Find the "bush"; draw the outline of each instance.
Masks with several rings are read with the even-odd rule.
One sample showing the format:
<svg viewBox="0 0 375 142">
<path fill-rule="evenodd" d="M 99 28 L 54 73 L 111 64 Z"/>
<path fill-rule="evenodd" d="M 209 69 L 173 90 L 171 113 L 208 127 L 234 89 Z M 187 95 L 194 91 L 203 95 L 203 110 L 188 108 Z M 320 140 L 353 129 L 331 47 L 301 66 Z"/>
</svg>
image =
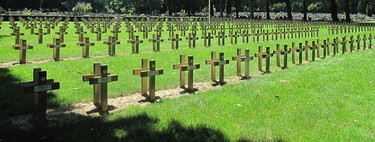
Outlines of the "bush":
<svg viewBox="0 0 375 142">
<path fill-rule="evenodd" d="M 83 13 L 91 12 L 93 9 L 91 5 L 91 3 L 79 2 L 72 8 L 73 13 L 74 12 Z"/>
</svg>

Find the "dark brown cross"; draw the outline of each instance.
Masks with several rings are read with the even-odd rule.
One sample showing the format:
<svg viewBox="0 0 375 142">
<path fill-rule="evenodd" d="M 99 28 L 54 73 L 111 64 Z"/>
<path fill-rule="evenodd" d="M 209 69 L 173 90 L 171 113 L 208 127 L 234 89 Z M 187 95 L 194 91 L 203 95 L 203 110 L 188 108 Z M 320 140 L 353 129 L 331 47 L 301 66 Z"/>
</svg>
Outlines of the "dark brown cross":
<svg viewBox="0 0 375 142">
<path fill-rule="evenodd" d="M 156 69 L 156 61 L 154 60 L 150 60 L 149 65 L 149 70 L 143 70 L 140 72 L 140 76 L 143 77 L 148 77 L 149 79 L 149 93 L 147 99 L 148 100 L 152 102 L 154 102 L 156 100 L 155 97 L 155 90 L 156 92 L 155 85 L 156 79 L 154 78 L 158 75 L 162 75 L 164 72 L 164 70 L 162 69 Z"/>
<path fill-rule="evenodd" d="M 52 48 L 53 48 L 53 58 L 55 61 L 59 61 L 61 60 L 60 57 L 60 48 L 66 47 L 66 44 L 61 44 L 61 42 L 59 38 L 54 38 L 53 40 L 53 44 L 48 44 L 47 47 Z"/>
<path fill-rule="evenodd" d="M 64 35 L 69 33 L 66 32 L 66 29 L 62 27 L 60 27 L 59 32 L 54 33 L 57 34 L 59 34 L 59 38 L 61 43 L 62 43 L 66 42 L 64 40 Z"/>
<path fill-rule="evenodd" d="M 266 52 L 263 52 L 262 50 L 262 46 L 259 46 L 258 49 L 258 53 L 255 54 L 256 57 L 258 57 L 258 70 L 262 72 L 263 72 L 262 67 L 262 62 L 263 58 L 266 58 L 266 71 L 263 73 L 268 73 L 272 72 L 270 70 L 270 57 L 274 56 L 273 55 L 273 53 L 271 53 L 270 48 L 271 47 L 266 47 Z"/>
<path fill-rule="evenodd" d="M 308 48 L 313 52 L 311 53 L 312 55 L 311 54 L 312 61 L 315 61 L 316 55 L 316 50 L 319 49 L 318 45 L 314 42 L 316 41 L 312 41 L 312 45 L 311 48 Z"/>
<path fill-rule="evenodd" d="M 341 42 L 337 39 L 339 38 L 338 37 L 334 38 L 333 49 L 333 56 L 335 56 L 338 51 L 338 44 Z"/>
<path fill-rule="evenodd" d="M 139 44 L 144 42 L 142 41 L 144 40 L 140 40 L 139 37 L 140 36 L 133 36 L 132 40 L 128 40 L 127 42 L 132 44 L 132 53 L 135 54 L 139 54 Z"/>
<path fill-rule="evenodd" d="M 107 41 L 102 42 L 107 45 L 108 45 L 108 55 L 111 56 L 115 56 L 116 54 L 116 45 L 120 44 L 120 42 L 116 40 L 116 37 L 114 36 L 109 36 L 108 39 L 108 41 Z"/>
<path fill-rule="evenodd" d="M 211 45 L 211 39 L 213 39 L 213 36 L 212 38 L 211 33 L 206 33 L 205 35 L 200 38 L 204 39 L 204 46 L 206 47 L 210 47 Z"/>
<path fill-rule="evenodd" d="M 153 42 L 153 51 L 160 51 L 160 43 L 164 41 L 163 38 L 162 40 L 159 34 L 154 34 L 153 37 L 153 39 L 149 39 L 150 42 Z"/>
<path fill-rule="evenodd" d="M 245 51 L 245 55 L 241 55 L 241 50 L 239 47 L 237 50 L 237 56 L 233 56 L 232 59 L 232 60 L 236 60 L 237 62 L 237 76 L 242 76 L 241 73 L 241 62 L 245 62 L 245 76 L 242 77 L 245 79 L 246 79 L 250 78 L 249 71 L 249 63 L 252 59 L 253 61 L 253 56 L 250 56 L 249 49 L 246 49 Z"/>
<path fill-rule="evenodd" d="M 120 27 L 119 26 L 114 26 L 113 29 L 114 30 L 110 32 L 114 34 L 113 35 L 116 39 L 117 41 L 119 36 L 118 35 L 120 32 L 121 34 Z"/>
<path fill-rule="evenodd" d="M 305 50 L 305 60 L 308 61 L 309 61 L 309 57 L 308 59 L 309 55 L 308 51 L 312 46 L 309 45 L 307 40 L 306 42 L 305 40 L 304 52 Z"/>
<path fill-rule="evenodd" d="M 295 42 L 292 42 L 292 48 L 290 50 L 292 54 L 292 64 L 296 64 L 296 52 L 303 52 L 301 51 L 300 50 L 298 47 L 295 47 Z"/>
<path fill-rule="evenodd" d="M 357 46 L 357 50 L 360 50 L 360 43 L 362 39 L 361 39 L 360 35 L 357 35 L 357 40 L 356 38 Z"/>
<path fill-rule="evenodd" d="M 180 64 L 177 64 L 173 65 L 173 69 L 179 69 L 180 71 L 180 86 L 181 88 L 185 88 L 185 71 L 189 71 L 188 74 L 188 91 L 193 91 L 193 70 L 201 68 L 199 64 L 193 64 L 193 56 L 189 56 L 188 58 L 188 62 L 185 62 L 185 55 L 180 55 Z"/>
<path fill-rule="evenodd" d="M 371 33 L 369 35 L 368 41 L 369 39 L 369 43 L 368 48 L 371 49 L 372 49 L 372 43 L 373 37 Z"/>
<path fill-rule="evenodd" d="M 103 32 L 104 33 L 106 32 L 102 31 L 101 27 L 99 27 L 98 26 L 97 31 L 93 32 L 96 33 L 97 37 L 97 41 L 101 41 L 101 37 L 103 36 L 101 36 Z"/>
<path fill-rule="evenodd" d="M 367 42 L 366 34 L 365 34 L 362 39 L 363 41 L 363 48 L 364 50 L 368 47 L 367 46 L 366 40 Z"/>
<path fill-rule="evenodd" d="M 168 39 L 169 40 L 171 41 L 171 49 L 179 49 L 179 41 L 182 41 L 182 39 L 181 37 L 180 39 L 178 34 L 175 34 L 174 36 Z"/>
<path fill-rule="evenodd" d="M 83 76 L 83 81 L 86 82 L 88 81 L 90 85 L 93 85 L 94 87 L 94 98 L 93 102 L 97 109 L 101 109 L 102 112 L 107 113 L 108 111 L 108 83 L 111 82 L 118 81 L 118 75 L 111 75 L 108 71 L 108 65 L 102 65 L 99 63 L 94 63 L 94 73 L 92 74 L 88 74 Z"/>
<path fill-rule="evenodd" d="M 193 47 L 194 49 L 196 46 L 196 40 L 200 39 L 198 37 L 197 38 L 195 34 L 189 33 L 189 36 L 185 38 L 189 41 L 189 48 Z"/>
<path fill-rule="evenodd" d="M 90 37 L 83 37 L 83 42 L 81 42 L 77 43 L 77 45 L 82 47 L 82 57 L 85 58 L 89 58 L 89 48 L 90 46 L 94 46 L 95 45 L 94 43 L 90 43 L 89 38 Z"/>
<path fill-rule="evenodd" d="M 226 37 L 225 32 L 218 32 L 218 35 L 216 37 L 218 40 L 218 45 L 220 46 L 224 46 L 225 44 L 225 39 L 227 36 Z"/>
<path fill-rule="evenodd" d="M 25 34 L 20 32 L 20 28 L 14 28 L 13 31 L 14 32 L 10 34 L 13 36 L 15 36 L 15 44 L 19 44 L 20 39 L 20 35 L 21 36 Z"/>
<path fill-rule="evenodd" d="M 243 42 L 244 43 L 248 43 L 249 41 L 249 35 L 250 35 L 248 30 L 243 30 L 243 33 L 241 34 Z"/>
<path fill-rule="evenodd" d="M 37 68 L 33 70 L 33 80 L 34 81 L 21 83 L 20 86 L 22 86 L 24 90 L 24 93 L 33 93 L 34 98 L 33 113 L 33 121 L 34 121 L 39 124 L 45 124 L 47 120 L 46 117 L 46 113 L 47 95 L 47 91 L 55 90 L 60 89 L 60 83 L 56 82 L 55 83 L 53 79 L 48 80 L 47 77 L 47 71 L 43 71 L 39 68 Z"/>
<path fill-rule="evenodd" d="M 44 33 L 42 28 L 40 28 L 39 30 L 38 28 L 38 33 L 34 33 L 34 35 L 38 35 L 38 43 L 41 44 L 43 43 L 43 35 L 47 35 L 47 33 Z"/>
<path fill-rule="evenodd" d="M 220 52 L 219 55 L 219 60 L 213 62 L 215 63 L 212 65 L 217 66 L 219 66 L 219 84 L 225 84 L 224 77 L 224 65 L 229 64 L 229 60 L 225 60 L 224 57 L 224 52 Z"/>
<path fill-rule="evenodd" d="M 19 63 L 22 64 L 26 64 L 26 53 L 27 49 L 33 49 L 33 46 L 27 45 L 27 41 L 24 39 L 20 39 L 19 44 L 14 45 L 13 48 L 15 50 L 19 50 L 20 55 L 19 58 Z"/>
</svg>

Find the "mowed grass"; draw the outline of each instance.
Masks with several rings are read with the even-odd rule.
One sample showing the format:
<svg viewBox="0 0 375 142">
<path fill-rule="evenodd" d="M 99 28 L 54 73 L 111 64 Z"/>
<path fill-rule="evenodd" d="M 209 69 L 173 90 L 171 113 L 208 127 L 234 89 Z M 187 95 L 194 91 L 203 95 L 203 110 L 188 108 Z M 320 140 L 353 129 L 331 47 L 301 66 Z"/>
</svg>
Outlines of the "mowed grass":
<svg viewBox="0 0 375 142">
<path fill-rule="evenodd" d="M 161 102 L 143 107 L 139 106 L 134 106 L 101 118 L 88 118 L 73 124 L 67 124 L 39 131 L 40 133 L 18 131 L 21 135 L 15 139 L 23 141 L 25 136 L 29 140 L 38 139 L 42 136 L 50 140 L 79 141 L 214 141 L 375 141 L 375 95 L 375 72 L 373 68 L 375 64 L 374 50 L 362 50 L 357 52 L 320 60 L 281 71 L 254 78 L 239 84 L 225 85 L 221 89 L 174 99 L 166 99 Z M 10 128 L 4 134 L 10 134 L 17 128 Z"/>
<path fill-rule="evenodd" d="M 205 65 L 205 60 L 210 59 L 210 51 L 225 52 L 225 58 L 228 59 L 236 55 L 236 48 L 251 49 L 251 55 L 257 52 L 257 46 L 264 46 L 262 47 L 271 46 L 273 51 L 277 44 L 283 45 L 285 44 L 291 47 L 292 42 L 299 43 L 308 40 L 310 44 L 312 40 L 320 39 L 321 40 L 334 37 L 328 34 L 326 30 L 322 30 L 319 37 L 292 39 L 273 41 L 250 42 L 249 44 L 243 44 L 240 37 L 237 45 L 231 45 L 228 37 L 225 46 L 217 46 L 217 39 L 212 40 L 213 47 L 203 48 L 203 40 L 198 41 L 198 48 L 188 48 L 186 39 L 181 44 L 182 49 L 176 50 L 171 50 L 169 41 L 164 42 L 161 52 L 155 52 L 151 51 L 151 43 L 147 42 L 141 46 L 141 54 L 130 54 L 130 44 L 126 44 L 127 35 L 124 31 L 120 37 L 122 44 L 117 51 L 125 54 L 111 57 L 82 59 L 70 61 L 51 62 L 40 64 L 30 64 L 19 66 L 4 68 L 0 68 L 0 72 L 1 78 L 4 78 L 0 91 L 0 114 L 8 115 L 30 113 L 32 108 L 32 94 L 24 94 L 18 83 L 32 80 L 32 70 L 35 68 L 41 68 L 48 73 L 48 78 L 61 83 L 61 89 L 56 91 L 49 95 L 48 104 L 49 107 L 58 106 L 92 100 L 93 92 L 92 86 L 82 80 L 82 76 L 93 72 L 93 63 L 98 62 L 109 65 L 109 71 L 110 73 L 119 75 L 119 81 L 115 82 L 109 84 L 109 97 L 115 97 L 124 94 L 140 91 L 140 77 L 132 75 L 132 71 L 141 67 L 141 59 L 146 58 L 157 61 L 157 68 L 165 69 L 164 75 L 158 76 L 156 83 L 157 89 L 163 89 L 177 87 L 179 82 L 179 70 L 172 70 L 172 65 L 179 63 L 179 54 L 193 55 L 195 63 L 200 63 L 202 68 L 194 72 L 196 82 L 209 81 L 210 75 L 210 66 Z M 66 37 L 66 41 L 70 41 L 71 46 L 62 49 L 62 53 L 70 57 L 78 57 L 81 53 L 81 48 L 75 45 L 76 38 L 73 27 L 68 30 L 70 38 Z M 34 53 L 28 52 L 30 59 L 46 59 L 52 55 L 52 49 L 44 48 L 45 44 L 41 44 L 35 49 L 29 51 L 39 51 Z M 18 51 L 14 51 L 8 46 L 1 46 L 1 57 L 11 61 L 18 58 Z M 236 64 L 233 62 L 225 67 L 225 75 L 227 78 L 236 74 Z M 92 48 L 94 53 L 96 49 L 101 50 L 99 55 L 105 55 L 107 50 L 101 42 L 97 42 L 97 46 Z M 257 58 L 251 64 L 251 73 L 257 73 Z M 275 66 L 275 58 L 271 58 L 272 66 L 271 71 L 281 70 Z M 336 35 L 338 37 L 369 33 L 372 32 L 357 33 Z M 8 43 L 13 43 L 13 37 L 9 37 L 0 40 L 7 40 Z M 96 34 L 87 34 L 94 41 Z M 34 41 L 30 43 L 37 42 L 37 37 L 29 38 Z M 123 51 L 125 45 L 129 51 Z M 166 31 L 163 36 L 169 36 Z M 52 40 L 52 36 L 46 38 Z M 142 51 L 147 47 L 148 51 Z M 103 41 L 106 36 L 103 35 Z M 289 65 L 291 62 L 289 57 Z"/>
</svg>

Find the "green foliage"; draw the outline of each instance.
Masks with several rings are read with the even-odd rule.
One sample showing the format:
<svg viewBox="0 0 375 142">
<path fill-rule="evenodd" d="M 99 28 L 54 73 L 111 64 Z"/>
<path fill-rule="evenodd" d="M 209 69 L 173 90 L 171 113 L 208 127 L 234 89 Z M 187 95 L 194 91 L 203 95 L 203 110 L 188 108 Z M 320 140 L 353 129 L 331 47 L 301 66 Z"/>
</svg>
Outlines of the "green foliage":
<svg viewBox="0 0 375 142">
<path fill-rule="evenodd" d="M 26 8 L 23 10 L 23 14 L 26 15 L 31 15 L 31 10 Z"/>
<path fill-rule="evenodd" d="M 91 3 L 79 2 L 72 8 L 73 13 L 74 12 L 83 13 L 91 12 L 93 10 L 93 6 L 92 8 Z"/>
<path fill-rule="evenodd" d="M 275 3 L 277 4 L 273 4 L 270 9 L 272 11 L 278 12 L 279 11 L 285 11 L 286 4 L 284 3 Z"/>
</svg>

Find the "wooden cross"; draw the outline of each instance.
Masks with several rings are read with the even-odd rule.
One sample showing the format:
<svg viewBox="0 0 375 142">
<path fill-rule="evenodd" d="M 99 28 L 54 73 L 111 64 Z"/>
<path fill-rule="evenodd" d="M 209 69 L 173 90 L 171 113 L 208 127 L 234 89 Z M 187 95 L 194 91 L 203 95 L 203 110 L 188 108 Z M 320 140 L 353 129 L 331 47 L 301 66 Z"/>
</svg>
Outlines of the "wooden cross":
<svg viewBox="0 0 375 142">
<path fill-rule="evenodd" d="M 135 54 L 139 54 L 139 44 L 144 42 L 142 41 L 144 40 L 140 40 L 139 37 L 140 36 L 133 36 L 132 40 L 128 40 L 127 42 L 132 44 L 132 53 Z"/>
<path fill-rule="evenodd" d="M 210 47 L 211 45 L 211 40 L 213 37 L 212 38 L 211 33 L 208 33 L 203 36 L 202 37 L 204 40 L 204 46 L 206 47 Z"/>
<path fill-rule="evenodd" d="M 53 58 L 55 61 L 59 61 L 61 60 L 60 57 L 60 48 L 65 47 L 66 47 L 66 44 L 61 44 L 61 42 L 59 38 L 54 38 L 53 40 L 53 44 L 48 44 L 47 47 L 52 48 L 53 48 Z"/>
<path fill-rule="evenodd" d="M 153 51 L 160 51 L 160 43 L 164 41 L 163 38 L 162 40 L 159 34 L 154 34 L 153 37 L 153 39 L 149 39 L 150 42 L 153 42 Z"/>
<path fill-rule="evenodd" d="M 20 35 L 21 36 L 25 34 L 20 32 L 20 28 L 14 28 L 13 31 L 14 32 L 10 34 L 13 36 L 15 36 L 15 44 L 19 44 L 20 39 Z"/>
<path fill-rule="evenodd" d="M 249 35 L 250 35 L 248 30 L 244 30 L 242 34 L 241 34 L 243 42 L 244 43 L 248 43 L 249 41 Z"/>
<path fill-rule="evenodd" d="M 180 39 L 178 34 L 175 34 L 174 36 L 168 39 L 169 40 L 171 41 L 171 49 L 179 49 L 179 41 L 182 41 L 182 39 L 181 37 Z"/>
<path fill-rule="evenodd" d="M 102 28 L 100 26 L 99 28 L 98 26 L 97 31 L 93 32 L 96 33 L 97 37 L 97 41 L 101 41 L 101 37 L 102 33 L 106 33 L 100 29 Z"/>
<path fill-rule="evenodd" d="M 64 28 L 62 27 L 60 27 L 59 32 L 54 33 L 57 34 L 59 34 L 59 38 L 61 43 L 64 43 L 64 35 L 67 34 L 68 34 Z"/>
<path fill-rule="evenodd" d="M 15 50 L 19 50 L 19 63 L 22 64 L 26 64 L 26 53 L 27 49 L 33 49 L 33 46 L 27 45 L 27 41 L 24 39 L 20 39 L 19 44 L 14 45 L 13 48 Z"/>
<path fill-rule="evenodd" d="M 366 41 L 367 41 L 366 34 L 364 35 L 362 41 L 363 39 L 363 50 L 365 50 L 367 46 Z"/>
<path fill-rule="evenodd" d="M 115 56 L 116 54 L 116 48 L 115 46 L 121 43 L 115 39 L 117 38 L 114 36 L 109 36 L 108 39 L 108 41 L 104 41 L 103 43 L 107 45 L 108 45 L 108 55 L 111 56 Z"/>
<path fill-rule="evenodd" d="M 84 33 L 85 34 L 87 34 L 87 32 L 83 31 L 83 27 L 79 27 L 78 29 L 77 27 L 77 31 L 75 33 L 79 35 L 79 42 L 83 42 Z"/>
<path fill-rule="evenodd" d="M 149 70 L 148 65 L 148 59 L 143 58 L 141 64 L 142 68 L 133 70 L 133 75 L 141 75 L 139 74 L 143 71 Z M 148 82 L 147 81 L 147 77 L 141 77 L 141 93 L 144 97 L 145 96 L 147 95 L 147 86 Z"/>
<path fill-rule="evenodd" d="M 196 46 L 196 40 L 200 39 L 198 37 L 197 38 L 195 34 L 189 33 L 189 36 L 185 38 L 188 40 L 189 40 L 189 48 L 193 47 L 194 49 Z"/>
<path fill-rule="evenodd" d="M 200 68 L 200 64 L 193 64 L 193 56 L 188 56 L 188 61 L 186 64 L 185 59 L 185 55 L 180 55 L 180 64 L 177 64 L 173 65 L 173 69 L 179 69 L 180 71 L 180 86 L 181 88 L 185 88 L 185 71 L 189 71 L 188 74 L 188 91 L 193 91 L 193 70 L 198 69 Z"/>
<path fill-rule="evenodd" d="M 276 54 L 276 65 L 279 67 L 281 67 L 280 62 L 280 56 L 283 51 L 280 49 L 280 44 L 277 44 L 276 46 L 276 50 L 272 53 Z"/>
<path fill-rule="evenodd" d="M 38 43 L 41 44 L 43 43 L 43 35 L 44 35 L 48 34 L 43 32 L 43 29 L 40 28 L 39 30 L 38 28 L 38 33 L 34 33 L 34 35 L 38 35 Z"/>
<path fill-rule="evenodd" d="M 346 48 L 346 44 L 348 41 L 347 42 L 346 37 L 343 37 L 341 42 L 342 46 L 342 54 L 346 54 L 345 53 L 347 49 Z"/>
<path fill-rule="evenodd" d="M 316 54 L 315 56 L 316 51 L 318 48 L 317 44 L 315 44 L 315 41 L 312 41 L 312 45 L 311 48 L 308 49 L 312 50 L 312 56 L 311 54 L 312 58 L 312 61 L 315 61 Z"/>
<path fill-rule="evenodd" d="M 156 100 L 155 97 L 155 90 L 156 92 L 155 85 L 155 81 L 156 83 L 155 76 L 158 75 L 162 75 L 164 71 L 163 69 L 156 69 L 156 61 L 154 60 L 150 60 L 149 65 L 150 65 L 148 70 L 144 70 L 140 71 L 140 75 L 143 79 L 143 77 L 148 77 L 149 79 L 149 93 L 147 99 L 148 100 L 152 102 L 154 102 Z"/>
<path fill-rule="evenodd" d="M 255 54 L 256 57 L 258 57 L 258 70 L 262 72 L 263 72 L 262 67 L 262 59 L 265 58 L 266 58 L 266 69 L 265 73 L 269 73 L 271 72 L 270 69 L 270 57 L 274 56 L 272 55 L 274 54 L 270 52 L 270 47 L 266 47 L 266 52 L 263 52 L 262 50 L 262 46 L 259 46 L 258 49 L 258 53 Z"/>
<path fill-rule="evenodd" d="M 117 41 L 119 36 L 117 35 L 122 32 L 119 30 L 121 28 L 118 26 L 114 26 L 113 29 L 114 30 L 110 32 L 114 34 L 113 35 L 116 39 Z"/>
<path fill-rule="evenodd" d="M 292 64 L 296 64 L 296 56 L 295 58 L 296 52 L 301 52 L 298 47 L 295 47 L 295 42 L 292 42 L 292 48 L 290 50 L 292 54 Z"/>
<path fill-rule="evenodd" d="M 336 37 L 335 39 L 334 37 L 333 50 L 333 56 L 335 56 L 338 51 L 338 44 L 340 43 L 338 39 L 338 37 Z"/>
<path fill-rule="evenodd" d="M 239 36 L 237 32 L 236 30 L 233 35 L 233 31 L 230 35 L 231 39 L 231 44 L 237 44 L 237 37 L 239 37 Z"/>
<path fill-rule="evenodd" d="M 215 51 L 211 51 L 211 58 L 210 60 L 206 60 L 205 62 L 206 64 L 210 64 L 211 66 L 211 81 L 217 82 L 216 81 L 216 67 L 214 66 L 214 62 L 219 61 L 218 57 L 217 59 L 216 57 L 216 53 Z"/>
<path fill-rule="evenodd" d="M 356 38 L 357 46 L 357 50 L 360 50 L 360 43 L 362 39 L 361 39 L 360 35 L 357 35 L 357 40 Z"/>
<path fill-rule="evenodd" d="M 55 90 L 60 89 L 60 83 L 56 82 L 55 83 L 53 79 L 48 80 L 47 77 L 47 71 L 43 71 L 39 68 L 37 68 L 33 70 L 33 81 L 29 82 L 25 82 L 20 84 L 23 88 L 24 89 L 24 93 L 33 93 L 34 98 L 33 113 L 33 121 L 37 122 L 38 124 L 42 124 L 46 123 L 47 119 L 46 118 L 46 113 L 47 95 L 47 91 Z"/>
<path fill-rule="evenodd" d="M 219 60 L 213 62 L 215 63 L 212 65 L 217 66 L 219 66 L 219 84 L 225 84 L 224 77 L 224 65 L 229 64 L 229 60 L 225 60 L 224 57 L 224 52 L 220 52 L 219 55 Z"/>
<path fill-rule="evenodd" d="M 90 43 L 89 38 L 90 37 L 83 37 L 83 42 L 81 42 L 77 43 L 77 45 L 82 47 L 82 57 L 85 58 L 89 58 L 89 48 L 90 46 L 94 46 L 95 45 L 94 43 Z"/>
<path fill-rule="evenodd" d="M 308 50 L 312 47 L 308 45 L 308 41 L 305 41 L 304 52 L 305 50 L 305 60 L 308 61 L 309 61 L 309 58 L 308 57 L 309 55 Z"/>
<path fill-rule="evenodd" d="M 219 32 L 217 36 L 216 37 L 218 40 L 218 45 L 220 46 L 224 46 L 225 44 L 225 39 L 227 36 L 226 37 L 225 32 Z"/>
<path fill-rule="evenodd" d="M 327 48 L 328 44 L 327 46 L 327 40 L 323 40 L 323 46 L 322 44 L 323 52 L 323 57 L 324 59 L 327 55 Z"/>
<path fill-rule="evenodd" d="M 369 35 L 368 41 L 369 39 L 369 42 L 368 49 L 372 49 L 372 43 L 373 37 L 371 33 Z"/>
<path fill-rule="evenodd" d="M 241 55 L 241 50 L 239 47 L 237 50 L 237 56 L 233 56 L 232 59 L 232 60 L 236 60 L 237 62 L 237 76 L 242 76 L 241 73 L 241 62 L 245 62 L 245 76 L 243 76 L 244 79 L 248 79 L 250 78 L 249 71 L 249 66 L 250 68 L 249 63 L 252 59 L 253 60 L 254 57 L 250 55 L 249 49 L 246 49 L 245 51 L 245 55 Z"/>
<path fill-rule="evenodd" d="M 281 53 L 281 55 L 284 55 L 284 64 L 282 68 L 284 69 L 288 68 L 288 63 L 287 65 L 288 61 L 288 56 L 286 55 L 290 54 L 290 50 L 288 50 L 288 46 L 286 45 L 284 45 L 284 49 Z"/>
<path fill-rule="evenodd" d="M 94 100 L 93 102 L 95 106 L 103 112 L 106 113 L 108 112 L 108 83 L 111 82 L 118 81 L 118 75 L 111 75 L 108 71 L 108 65 L 102 65 L 99 63 L 94 63 L 94 73 L 92 74 L 88 74 L 83 76 L 83 81 L 86 82 L 88 81 L 90 85 L 93 85 L 94 91 Z"/>
</svg>

